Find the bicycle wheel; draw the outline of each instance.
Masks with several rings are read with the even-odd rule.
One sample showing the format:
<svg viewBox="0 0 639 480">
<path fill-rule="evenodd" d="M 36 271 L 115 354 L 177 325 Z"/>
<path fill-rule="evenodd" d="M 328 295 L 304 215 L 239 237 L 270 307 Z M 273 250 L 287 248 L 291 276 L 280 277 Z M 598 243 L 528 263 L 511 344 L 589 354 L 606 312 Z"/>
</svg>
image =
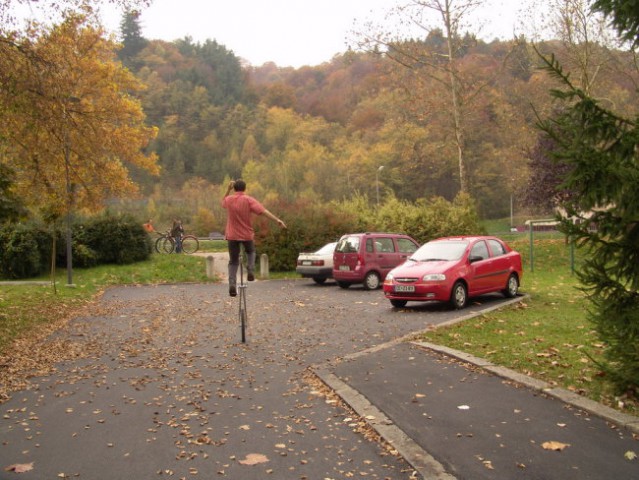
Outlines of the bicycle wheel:
<svg viewBox="0 0 639 480">
<path fill-rule="evenodd" d="M 155 251 L 158 253 L 164 253 L 161 248 L 163 240 L 166 238 L 162 236 L 158 238 L 157 238 L 154 244 Z"/>
<path fill-rule="evenodd" d="M 174 242 L 172 238 L 168 237 L 160 237 L 156 242 L 156 250 L 160 253 L 164 253 L 169 254 L 173 252 L 174 248 Z"/>
<path fill-rule="evenodd" d="M 199 241 L 195 236 L 191 235 L 185 235 L 182 239 L 182 251 L 186 254 L 192 254 L 196 252 L 199 248 Z"/>
</svg>

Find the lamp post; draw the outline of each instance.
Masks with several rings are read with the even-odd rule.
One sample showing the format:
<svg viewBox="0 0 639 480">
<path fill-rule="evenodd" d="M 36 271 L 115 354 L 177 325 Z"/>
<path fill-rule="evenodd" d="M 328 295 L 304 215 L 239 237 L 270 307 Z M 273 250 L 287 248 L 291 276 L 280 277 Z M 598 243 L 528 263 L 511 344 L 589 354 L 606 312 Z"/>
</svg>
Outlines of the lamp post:
<svg viewBox="0 0 639 480">
<path fill-rule="evenodd" d="M 376 171 L 376 192 L 377 206 L 379 206 L 379 174 L 384 168 L 383 164 L 381 167 L 380 165 Z"/>
</svg>

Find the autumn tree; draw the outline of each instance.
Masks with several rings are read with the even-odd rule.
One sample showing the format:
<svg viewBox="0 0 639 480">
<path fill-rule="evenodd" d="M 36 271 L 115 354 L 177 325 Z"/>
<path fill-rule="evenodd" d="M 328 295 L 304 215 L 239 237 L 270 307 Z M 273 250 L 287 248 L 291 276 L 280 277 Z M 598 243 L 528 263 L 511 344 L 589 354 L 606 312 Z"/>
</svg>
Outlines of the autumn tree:
<svg viewBox="0 0 639 480">
<path fill-rule="evenodd" d="M 639 146 L 639 111 L 635 110 L 632 115 L 622 116 L 608 108 L 574 83 L 554 57 L 544 57 L 548 72 L 560 82 L 563 88 L 551 92 L 565 106 L 557 115 L 542 122 L 542 128 L 556 144 L 552 152 L 556 160 L 569 167 L 561 185 L 575 193 L 562 205 L 566 213 L 562 218 L 562 226 L 571 241 L 585 249 L 588 254 L 578 274 L 590 303 L 590 317 L 600 337 L 606 344 L 604 370 L 621 393 L 639 394 L 639 267 L 639 168 L 637 154 Z M 637 25 L 639 21 L 639 9 L 628 10 L 625 2 L 600 1 L 595 5 L 611 16 L 622 37 L 637 43 Z"/>
<path fill-rule="evenodd" d="M 620 61 L 618 52 L 614 48 L 619 43 L 603 14 L 590 9 L 591 0 L 538 0 L 533 3 L 538 14 L 532 20 L 531 34 L 534 41 L 539 44 L 542 38 L 552 38 L 561 43 L 562 49 L 552 49 L 566 70 L 570 70 L 573 83 L 590 95 L 601 96 L 606 90 L 606 73 L 618 67 Z M 545 50 L 540 45 L 539 50 Z"/>
<path fill-rule="evenodd" d="M 555 141 L 542 131 L 534 147 L 528 150 L 526 154 L 529 163 L 530 173 L 529 181 L 523 193 L 525 205 L 539 213 L 553 213 L 556 207 L 570 198 L 570 192 L 561 186 L 564 178 L 570 170 L 570 166 L 553 158 L 552 153 L 556 146 Z"/>
<path fill-rule="evenodd" d="M 0 90 L 0 113 L 3 119 L 0 129 L 0 139 L 6 151 L 1 160 L 13 166 L 16 172 L 17 193 L 31 206 L 61 214 L 75 208 L 100 209 L 105 199 L 135 194 L 138 189 L 129 176 L 129 168 L 133 166 L 158 174 L 155 155 L 143 153 L 143 149 L 155 135 L 155 129 L 145 125 L 145 117 L 134 95 L 142 89 L 141 83 L 115 60 L 115 46 L 99 27 L 87 25 L 83 16 L 69 15 L 62 24 L 39 30 L 29 30 L 22 39 L 16 36 L 0 44 L 0 67 L 1 83 L 7 87 Z"/>
<path fill-rule="evenodd" d="M 468 83 L 463 81 L 459 66 L 459 60 L 466 52 L 468 41 L 474 39 L 464 34 L 464 28 L 468 28 L 468 17 L 484 0 L 409 0 L 395 10 L 400 18 L 401 24 L 413 25 L 420 32 L 429 32 L 424 41 L 416 40 L 404 41 L 375 34 L 367 36 L 361 44 L 366 48 L 381 48 L 385 55 L 417 77 L 425 76 L 442 87 L 448 106 L 445 111 L 449 116 L 453 139 L 456 152 L 459 189 L 463 192 L 469 192 L 467 173 L 465 111 L 471 92 L 468 88 Z"/>
</svg>

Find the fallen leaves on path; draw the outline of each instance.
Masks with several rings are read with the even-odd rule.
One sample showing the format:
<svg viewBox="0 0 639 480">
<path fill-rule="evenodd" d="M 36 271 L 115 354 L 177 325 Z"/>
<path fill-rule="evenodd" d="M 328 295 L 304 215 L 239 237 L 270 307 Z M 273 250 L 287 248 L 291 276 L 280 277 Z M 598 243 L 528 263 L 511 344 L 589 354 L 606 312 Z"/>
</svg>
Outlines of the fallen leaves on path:
<svg viewBox="0 0 639 480">
<path fill-rule="evenodd" d="M 544 450 L 562 451 L 566 448 L 570 446 L 570 444 L 566 444 L 556 441 L 550 441 L 542 443 L 542 448 L 546 449 Z"/>
<path fill-rule="evenodd" d="M 16 473 L 25 473 L 30 471 L 34 469 L 33 468 L 34 463 L 32 461 L 31 463 L 23 464 L 14 464 L 9 466 L 5 468 L 5 471 L 12 471 Z"/>
<path fill-rule="evenodd" d="M 248 454 L 244 460 L 240 460 L 239 463 L 243 465 L 254 465 L 262 463 L 266 463 L 269 462 L 269 458 L 262 454 L 258 454 L 252 453 L 254 454 Z"/>
</svg>

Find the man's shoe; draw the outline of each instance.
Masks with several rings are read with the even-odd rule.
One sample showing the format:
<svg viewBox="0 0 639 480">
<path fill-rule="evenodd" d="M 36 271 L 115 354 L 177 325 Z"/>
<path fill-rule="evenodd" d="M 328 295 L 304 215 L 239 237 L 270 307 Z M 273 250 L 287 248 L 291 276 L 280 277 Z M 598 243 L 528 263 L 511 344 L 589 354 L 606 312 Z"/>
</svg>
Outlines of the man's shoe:
<svg viewBox="0 0 639 480">
<path fill-rule="evenodd" d="M 253 272 L 248 272 L 247 278 L 249 282 L 250 280 L 251 282 L 255 280 L 255 277 Z"/>
<path fill-rule="evenodd" d="M 229 288 L 229 294 L 232 298 L 233 297 L 237 296 L 237 292 L 236 287 L 235 285 L 230 285 Z"/>
</svg>

